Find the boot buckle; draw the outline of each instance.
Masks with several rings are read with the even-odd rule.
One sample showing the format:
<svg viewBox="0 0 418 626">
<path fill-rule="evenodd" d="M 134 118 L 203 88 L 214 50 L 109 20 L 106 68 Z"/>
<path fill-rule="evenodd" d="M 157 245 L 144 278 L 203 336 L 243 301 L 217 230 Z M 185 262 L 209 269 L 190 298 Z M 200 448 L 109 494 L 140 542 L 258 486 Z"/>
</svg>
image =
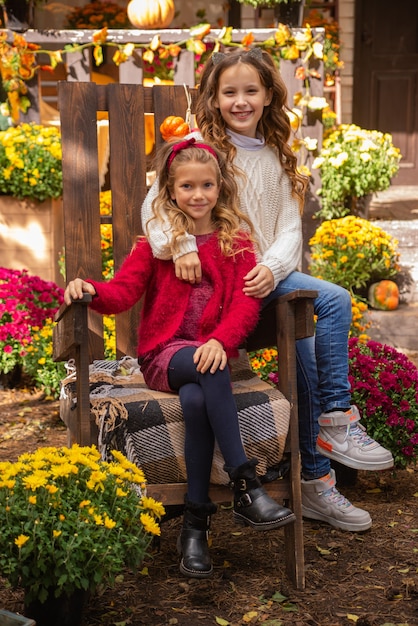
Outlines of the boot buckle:
<svg viewBox="0 0 418 626">
<path fill-rule="evenodd" d="M 235 486 L 240 491 L 246 491 L 247 489 L 247 482 L 245 478 L 239 478 L 235 483 L 234 487 Z"/>
<path fill-rule="evenodd" d="M 240 506 L 248 506 L 252 504 L 252 499 L 249 493 L 247 492 L 240 497 L 237 503 Z"/>
</svg>

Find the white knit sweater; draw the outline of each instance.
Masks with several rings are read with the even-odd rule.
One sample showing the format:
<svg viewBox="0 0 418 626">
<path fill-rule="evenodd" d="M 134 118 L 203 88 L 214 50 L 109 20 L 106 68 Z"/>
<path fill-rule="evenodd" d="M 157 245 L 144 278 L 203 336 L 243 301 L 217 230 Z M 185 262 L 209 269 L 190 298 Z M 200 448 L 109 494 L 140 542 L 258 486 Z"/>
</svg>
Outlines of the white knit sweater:
<svg viewBox="0 0 418 626">
<path fill-rule="evenodd" d="M 240 207 L 243 213 L 247 215 L 253 224 L 256 240 L 259 247 L 259 263 L 265 265 L 272 271 L 275 286 L 300 265 L 302 250 L 302 227 L 298 201 L 292 195 L 291 182 L 281 165 L 276 153 L 271 147 L 263 145 L 258 149 L 248 149 L 238 146 L 234 163 L 245 173 L 246 179 L 240 176 L 237 181 L 239 187 Z M 164 259 L 164 249 L 171 237 L 168 223 L 162 224 L 156 220 L 152 220 L 149 225 L 149 241 L 155 256 Z M 142 222 L 145 233 L 145 225 L 152 216 L 152 201 L 158 192 L 158 181 L 156 181 L 149 191 L 142 208 Z M 193 235 L 186 235 L 181 243 L 177 258 L 189 252 L 197 251 L 195 239 Z"/>
</svg>

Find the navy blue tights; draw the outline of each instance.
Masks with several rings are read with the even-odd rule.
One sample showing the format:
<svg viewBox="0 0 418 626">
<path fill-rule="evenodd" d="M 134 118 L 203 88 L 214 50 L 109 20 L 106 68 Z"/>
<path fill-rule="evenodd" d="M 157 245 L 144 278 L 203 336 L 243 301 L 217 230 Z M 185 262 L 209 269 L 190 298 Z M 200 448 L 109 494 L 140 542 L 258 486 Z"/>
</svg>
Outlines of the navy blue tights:
<svg viewBox="0 0 418 626">
<path fill-rule="evenodd" d="M 208 371 L 204 374 L 198 373 L 193 362 L 195 347 L 186 347 L 179 350 L 172 358 L 169 365 L 168 376 L 170 387 L 178 392 L 185 422 L 185 456 L 188 481 L 188 497 L 190 501 L 199 503 L 208 502 L 208 492 L 215 440 L 217 441 L 226 465 L 230 467 L 237 467 L 247 461 L 240 435 L 236 404 L 232 393 L 229 370 L 217 370 L 213 375 Z"/>
</svg>

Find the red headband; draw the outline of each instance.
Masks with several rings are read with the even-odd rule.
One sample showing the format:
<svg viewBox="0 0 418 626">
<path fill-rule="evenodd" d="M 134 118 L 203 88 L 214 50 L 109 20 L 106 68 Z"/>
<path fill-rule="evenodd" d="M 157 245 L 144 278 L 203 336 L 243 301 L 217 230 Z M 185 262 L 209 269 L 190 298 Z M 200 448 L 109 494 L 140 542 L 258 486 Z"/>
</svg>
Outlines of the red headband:
<svg viewBox="0 0 418 626">
<path fill-rule="evenodd" d="M 172 150 L 167 159 L 166 167 L 168 172 L 170 168 L 172 163 L 172 162 L 178 153 L 185 149 L 193 147 L 200 148 L 207 150 L 218 162 L 218 156 L 213 148 L 207 144 L 203 143 L 196 142 L 196 139 L 193 137 L 180 142 L 173 146 Z"/>
</svg>

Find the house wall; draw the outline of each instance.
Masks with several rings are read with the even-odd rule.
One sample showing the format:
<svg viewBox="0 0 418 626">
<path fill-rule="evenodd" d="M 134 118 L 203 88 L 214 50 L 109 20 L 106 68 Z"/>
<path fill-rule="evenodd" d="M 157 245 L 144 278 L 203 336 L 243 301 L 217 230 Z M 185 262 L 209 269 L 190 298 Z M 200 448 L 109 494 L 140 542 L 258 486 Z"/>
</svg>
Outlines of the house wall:
<svg viewBox="0 0 418 626">
<path fill-rule="evenodd" d="M 341 71 L 341 99 L 342 123 L 352 123 L 353 97 L 353 78 L 355 22 L 354 18 L 355 10 L 355 0 L 339 0 L 338 9 L 338 19 L 342 44 L 341 49 L 341 58 L 344 63 L 344 66 Z"/>
</svg>

